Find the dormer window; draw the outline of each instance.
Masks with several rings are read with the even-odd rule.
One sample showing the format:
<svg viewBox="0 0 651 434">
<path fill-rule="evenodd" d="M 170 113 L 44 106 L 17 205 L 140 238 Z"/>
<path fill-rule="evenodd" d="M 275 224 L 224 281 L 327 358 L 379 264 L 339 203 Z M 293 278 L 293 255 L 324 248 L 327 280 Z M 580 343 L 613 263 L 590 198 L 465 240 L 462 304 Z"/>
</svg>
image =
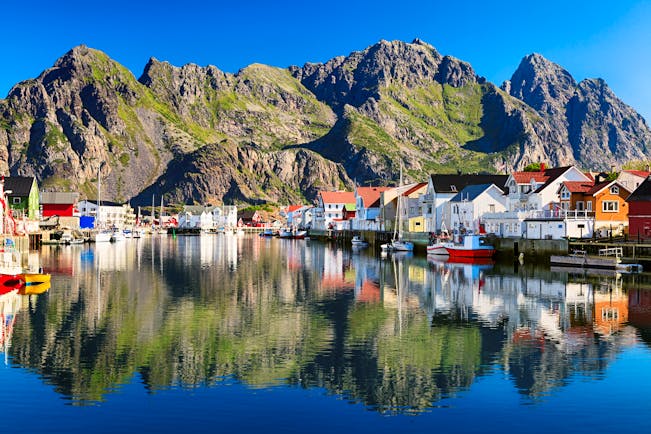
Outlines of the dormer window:
<svg viewBox="0 0 651 434">
<path fill-rule="evenodd" d="M 570 198 L 570 194 L 569 190 L 565 187 L 563 187 L 562 191 L 561 189 L 561 194 L 560 196 L 562 200 L 569 200 Z"/>
<path fill-rule="evenodd" d="M 618 195 L 619 193 L 619 187 L 615 185 L 610 188 L 610 193 L 614 195 Z"/>
</svg>

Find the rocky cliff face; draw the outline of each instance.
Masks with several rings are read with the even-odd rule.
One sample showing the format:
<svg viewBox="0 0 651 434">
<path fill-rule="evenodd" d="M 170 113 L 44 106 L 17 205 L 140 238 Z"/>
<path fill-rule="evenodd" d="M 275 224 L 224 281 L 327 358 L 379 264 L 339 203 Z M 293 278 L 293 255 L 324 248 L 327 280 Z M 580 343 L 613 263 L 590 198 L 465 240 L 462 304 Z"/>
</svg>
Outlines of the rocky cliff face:
<svg viewBox="0 0 651 434">
<path fill-rule="evenodd" d="M 418 180 L 435 171 L 507 171 L 540 160 L 552 165 L 577 164 L 586 169 L 603 169 L 634 159 L 648 159 L 651 153 L 651 132 L 642 117 L 618 99 L 602 80 L 592 79 L 577 83 L 566 70 L 536 54 L 526 56 L 510 80 L 501 89 L 479 77 L 468 63 L 439 53 L 431 46 L 417 39 L 411 43 L 382 41 L 364 50 L 326 62 L 282 69 L 256 64 L 230 75 L 213 66 L 203 67 L 190 64 L 179 68 L 151 58 L 139 79 L 101 52 L 82 46 L 73 49 L 35 79 L 17 84 L 0 104 L 0 172 L 36 176 L 45 189 L 76 189 L 92 199 L 98 174 L 102 177 L 103 197 L 116 200 L 134 198 L 148 204 L 150 193 L 169 195 L 169 200 L 188 202 L 240 201 L 250 203 L 313 199 L 319 189 L 351 186 L 351 179 L 378 184 L 396 181 L 401 164 L 408 178 Z"/>
<path fill-rule="evenodd" d="M 619 99 L 602 79 L 587 79 L 577 83 L 568 71 L 537 54 L 525 56 L 510 81 L 505 83 L 502 88 L 534 109 L 544 118 L 556 135 L 556 148 L 563 153 L 563 158 L 558 161 L 562 164 L 578 164 L 587 168 L 606 169 L 612 166 L 617 166 L 629 160 L 645 159 L 649 157 L 650 131 L 643 118 Z"/>
</svg>

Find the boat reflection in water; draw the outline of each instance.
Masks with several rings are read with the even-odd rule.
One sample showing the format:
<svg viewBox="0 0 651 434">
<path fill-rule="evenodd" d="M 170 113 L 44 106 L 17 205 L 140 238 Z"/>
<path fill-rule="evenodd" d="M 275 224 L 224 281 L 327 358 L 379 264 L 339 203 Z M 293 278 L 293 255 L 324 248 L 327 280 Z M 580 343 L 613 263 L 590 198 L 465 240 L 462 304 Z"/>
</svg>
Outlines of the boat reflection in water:
<svg viewBox="0 0 651 434">
<path fill-rule="evenodd" d="M 18 317 L 10 350 L 12 364 L 35 371 L 59 393 L 81 405 L 111 398 L 110 390 L 133 381 L 135 373 L 148 391 L 178 387 L 212 387 L 232 380 L 256 388 L 284 385 L 319 388 L 384 413 L 416 413 L 432 408 L 437 402 L 470 390 L 478 378 L 502 371 L 526 400 L 541 398 L 578 378 L 603 377 L 609 365 L 626 347 L 648 340 L 648 330 L 651 299 L 645 291 L 628 291 L 618 275 L 599 280 L 525 266 L 517 269 L 489 263 L 455 263 L 391 254 L 379 259 L 370 252 L 355 252 L 314 242 L 267 239 L 262 237 L 213 234 L 193 237 L 148 237 L 115 245 L 100 245 L 64 252 L 54 248 L 42 254 L 57 290 L 48 292 L 48 303 L 37 303 Z"/>
</svg>

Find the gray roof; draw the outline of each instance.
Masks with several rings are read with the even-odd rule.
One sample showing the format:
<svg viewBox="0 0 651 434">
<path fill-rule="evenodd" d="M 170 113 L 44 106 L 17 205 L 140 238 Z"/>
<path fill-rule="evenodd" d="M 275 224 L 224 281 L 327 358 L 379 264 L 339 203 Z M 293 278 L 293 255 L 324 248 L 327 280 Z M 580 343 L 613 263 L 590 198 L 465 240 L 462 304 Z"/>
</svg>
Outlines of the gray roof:
<svg viewBox="0 0 651 434">
<path fill-rule="evenodd" d="M 485 191 L 495 184 L 480 184 L 478 185 L 468 185 L 460 192 L 451 199 L 451 202 L 472 201 Z M 499 190 L 503 193 L 501 189 Z"/>
<path fill-rule="evenodd" d="M 4 188 L 5 192 L 10 191 L 9 197 L 28 197 L 30 193 L 33 184 L 36 178 L 32 177 L 10 176 L 12 177 L 4 177 Z"/>
<path fill-rule="evenodd" d="M 77 202 L 79 194 L 75 192 L 40 192 L 40 204 L 74 204 Z"/>
<path fill-rule="evenodd" d="M 494 184 L 501 189 L 504 190 L 508 175 L 473 174 L 472 174 L 432 174 L 431 179 L 434 189 L 438 193 L 455 193 L 459 192 L 469 185 L 490 184 Z"/>
</svg>

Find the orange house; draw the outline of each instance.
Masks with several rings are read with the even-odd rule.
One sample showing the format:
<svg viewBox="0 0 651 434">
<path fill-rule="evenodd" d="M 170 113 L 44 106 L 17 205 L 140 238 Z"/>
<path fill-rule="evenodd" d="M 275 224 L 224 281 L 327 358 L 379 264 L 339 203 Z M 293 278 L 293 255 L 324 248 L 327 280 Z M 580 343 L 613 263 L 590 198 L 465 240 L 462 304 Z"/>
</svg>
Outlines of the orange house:
<svg viewBox="0 0 651 434">
<path fill-rule="evenodd" d="M 594 216 L 595 222 L 594 231 L 603 230 L 623 232 L 628 225 L 628 205 L 625 201 L 631 193 L 626 187 L 614 180 L 600 182 L 592 185 L 587 182 L 575 182 L 567 181 L 561 184 L 559 188 L 560 203 L 562 208 L 569 211 L 576 211 L 580 214 L 585 212 L 587 216 Z"/>
</svg>

